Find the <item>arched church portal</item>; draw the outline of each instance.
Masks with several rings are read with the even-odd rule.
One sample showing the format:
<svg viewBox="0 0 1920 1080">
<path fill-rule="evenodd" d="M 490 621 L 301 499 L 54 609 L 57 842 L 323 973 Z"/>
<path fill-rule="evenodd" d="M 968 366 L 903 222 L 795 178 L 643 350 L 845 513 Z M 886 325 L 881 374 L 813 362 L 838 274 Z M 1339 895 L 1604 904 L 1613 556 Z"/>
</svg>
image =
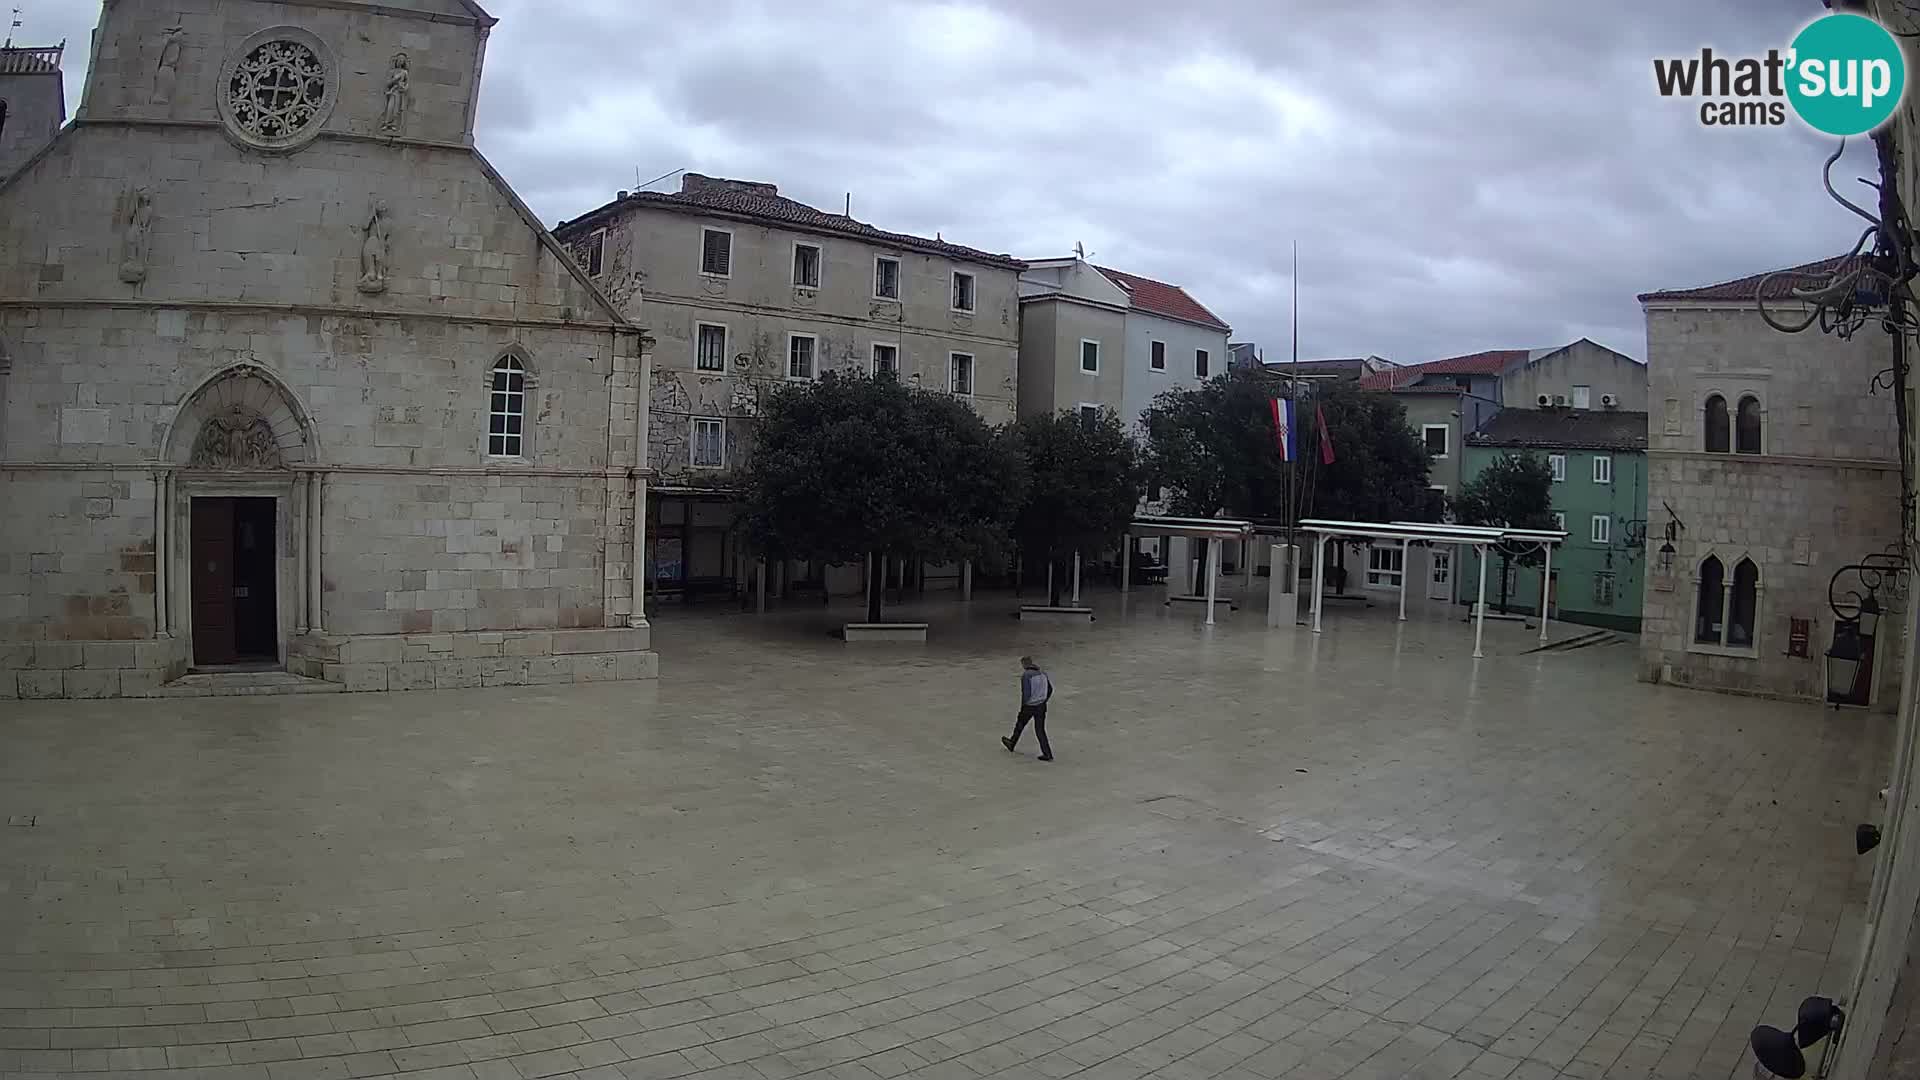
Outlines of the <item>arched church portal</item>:
<svg viewBox="0 0 1920 1080">
<path fill-rule="evenodd" d="M 291 391 L 267 369 L 244 363 L 215 373 L 186 397 L 164 436 L 163 459 L 170 464 L 161 482 L 163 565 L 168 569 L 163 629 L 188 635 L 190 660 L 197 668 L 283 667 L 292 635 L 317 627 L 317 567 L 318 449 L 311 420 Z"/>
</svg>

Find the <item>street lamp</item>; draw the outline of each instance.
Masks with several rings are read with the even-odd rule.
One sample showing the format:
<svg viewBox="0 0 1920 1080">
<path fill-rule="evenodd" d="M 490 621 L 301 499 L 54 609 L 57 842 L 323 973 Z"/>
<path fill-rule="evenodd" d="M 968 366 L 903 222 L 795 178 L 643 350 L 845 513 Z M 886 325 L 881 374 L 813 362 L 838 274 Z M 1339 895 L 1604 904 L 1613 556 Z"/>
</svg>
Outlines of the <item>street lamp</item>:
<svg viewBox="0 0 1920 1080">
<path fill-rule="evenodd" d="M 1662 545 L 1658 552 L 1660 572 L 1664 575 L 1671 573 L 1676 552 L 1676 548 L 1669 540 Z"/>
</svg>

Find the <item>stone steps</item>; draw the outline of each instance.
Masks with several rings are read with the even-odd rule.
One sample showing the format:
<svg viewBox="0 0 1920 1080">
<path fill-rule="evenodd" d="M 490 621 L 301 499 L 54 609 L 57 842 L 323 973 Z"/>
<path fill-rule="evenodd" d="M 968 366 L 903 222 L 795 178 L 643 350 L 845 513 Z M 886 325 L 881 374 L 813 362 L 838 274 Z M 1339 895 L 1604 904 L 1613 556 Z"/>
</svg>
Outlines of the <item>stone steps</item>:
<svg viewBox="0 0 1920 1080">
<path fill-rule="evenodd" d="M 276 670 L 244 672 L 203 672 L 191 673 L 166 684 L 152 692 L 150 696 L 161 697 L 244 696 L 345 692 L 343 685 Z"/>
</svg>

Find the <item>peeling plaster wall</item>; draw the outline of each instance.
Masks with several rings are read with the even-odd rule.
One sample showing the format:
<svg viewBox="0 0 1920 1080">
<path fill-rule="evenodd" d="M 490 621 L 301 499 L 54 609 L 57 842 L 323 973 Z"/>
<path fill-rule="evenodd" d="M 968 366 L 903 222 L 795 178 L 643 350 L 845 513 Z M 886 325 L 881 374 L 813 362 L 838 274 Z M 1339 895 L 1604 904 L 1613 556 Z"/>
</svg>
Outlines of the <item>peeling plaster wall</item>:
<svg viewBox="0 0 1920 1080">
<path fill-rule="evenodd" d="M 691 420 L 696 417 L 725 420 L 728 470 L 739 465 L 750 451 L 752 424 L 766 395 L 786 380 L 790 333 L 816 335 L 816 369 L 868 373 L 875 342 L 898 347 L 901 379 L 931 389 L 946 390 L 950 353 L 974 355 L 974 408 L 990 423 L 1009 422 L 1015 416 L 1019 324 L 1015 272 L 883 248 L 856 240 L 636 206 L 624 211 L 609 224 L 599 284 L 632 314 L 644 293 L 649 332 L 654 338 L 649 463 L 672 481 L 702 472 L 715 477 L 726 470 L 694 470 L 691 465 Z M 701 227 L 725 228 L 733 233 L 731 278 L 718 279 L 699 274 Z M 695 356 L 699 323 L 721 324 L 727 329 L 726 371 L 698 371 Z M 800 290 L 791 283 L 794 242 L 818 243 L 822 249 L 821 288 Z M 882 253 L 902 259 L 900 304 L 872 299 L 874 257 Z M 976 311 L 971 315 L 951 312 L 949 274 L 956 268 L 976 275 Z"/>
</svg>

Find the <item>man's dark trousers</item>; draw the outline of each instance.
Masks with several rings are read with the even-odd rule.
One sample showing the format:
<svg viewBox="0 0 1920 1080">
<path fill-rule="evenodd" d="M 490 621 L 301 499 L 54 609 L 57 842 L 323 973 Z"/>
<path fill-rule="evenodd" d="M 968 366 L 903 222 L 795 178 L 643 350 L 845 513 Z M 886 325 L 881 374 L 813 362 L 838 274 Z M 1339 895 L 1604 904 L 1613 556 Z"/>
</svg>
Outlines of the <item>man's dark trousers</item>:
<svg viewBox="0 0 1920 1080">
<path fill-rule="evenodd" d="M 1051 751 L 1046 732 L 1047 703 L 1023 705 L 1017 715 L 1016 726 L 1010 740 L 1012 744 L 1017 744 L 1030 719 L 1039 743 L 1042 757 L 1052 757 Z"/>
</svg>

